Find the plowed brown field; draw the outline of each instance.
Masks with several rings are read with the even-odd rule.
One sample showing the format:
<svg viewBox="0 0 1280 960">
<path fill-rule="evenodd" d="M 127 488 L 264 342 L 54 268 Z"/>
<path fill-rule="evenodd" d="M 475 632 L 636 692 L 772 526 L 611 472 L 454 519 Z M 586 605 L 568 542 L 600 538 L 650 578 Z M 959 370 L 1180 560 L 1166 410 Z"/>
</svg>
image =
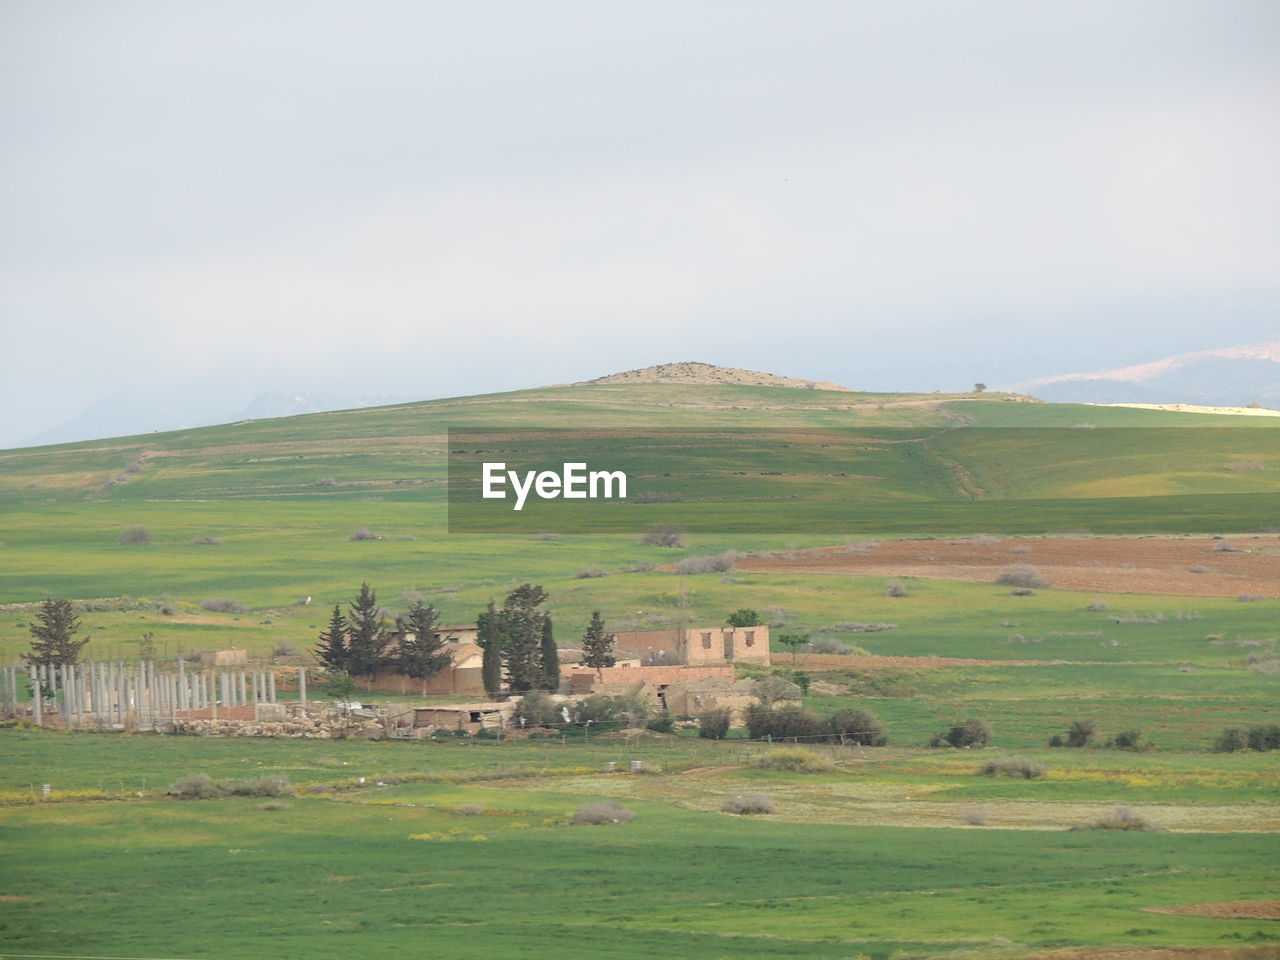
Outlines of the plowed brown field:
<svg viewBox="0 0 1280 960">
<path fill-rule="evenodd" d="M 739 570 L 757 572 L 927 578 L 992 583 L 1000 573 L 1017 564 L 1029 564 L 1055 588 L 1077 591 L 1195 596 L 1280 596 L 1280 538 L 1273 534 L 1250 534 L 1219 540 L 1203 537 L 1112 537 L 980 538 L 882 541 L 866 549 L 838 547 L 746 556 L 736 564 Z M 1224 552 L 1222 543 L 1236 549 Z"/>
</svg>

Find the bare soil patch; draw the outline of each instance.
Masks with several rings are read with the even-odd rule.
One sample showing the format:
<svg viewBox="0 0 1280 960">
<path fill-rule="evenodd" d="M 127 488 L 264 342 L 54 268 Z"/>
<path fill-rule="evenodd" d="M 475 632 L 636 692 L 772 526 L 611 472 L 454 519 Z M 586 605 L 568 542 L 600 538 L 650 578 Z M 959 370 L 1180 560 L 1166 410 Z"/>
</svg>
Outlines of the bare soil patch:
<svg viewBox="0 0 1280 960">
<path fill-rule="evenodd" d="M 1029 564 L 1056 589 L 1090 592 L 1230 597 L 1250 594 L 1266 597 L 1280 597 L 1280 536 L 1248 534 L 1217 540 L 1207 537 L 1109 537 L 979 538 L 884 541 L 854 553 L 841 546 L 774 554 L 752 554 L 737 562 L 738 570 L 760 572 L 923 578 L 992 583 L 1000 573 L 1017 564 Z M 1224 552 L 1218 545 L 1225 543 L 1236 549 Z"/>
<path fill-rule="evenodd" d="M 1151 912 L 1176 915 L 1237 919 L 1280 920 L 1280 900 L 1267 900 L 1265 901 L 1238 901 L 1183 904 L 1166 907 L 1150 907 L 1145 909 Z"/>
</svg>

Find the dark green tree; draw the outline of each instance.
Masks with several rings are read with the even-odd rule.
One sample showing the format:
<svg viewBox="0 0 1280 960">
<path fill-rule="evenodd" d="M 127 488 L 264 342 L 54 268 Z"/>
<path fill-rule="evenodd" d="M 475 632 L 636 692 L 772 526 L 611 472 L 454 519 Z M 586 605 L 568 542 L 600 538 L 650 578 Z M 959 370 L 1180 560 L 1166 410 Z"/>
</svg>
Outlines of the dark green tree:
<svg viewBox="0 0 1280 960">
<path fill-rule="evenodd" d="M 335 604 L 328 628 L 320 634 L 314 656 L 325 669 L 331 671 L 345 671 L 348 664 L 348 654 L 346 642 L 347 632 L 347 624 L 339 604 Z"/>
<path fill-rule="evenodd" d="M 791 651 L 793 662 L 796 662 L 799 648 L 807 644 L 810 639 L 810 634 L 806 633 L 781 633 L 776 636 L 777 641 L 788 648 Z"/>
<path fill-rule="evenodd" d="M 525 583 L 508 594 L 498 615 L 498 628 L 505 654 L 506 675 L 509 688 L 513 693 L 523 693 L 541 686 L 544 678 L 542 667 L 541 642 L 545 612 L 540 608 L 548 595 L 542 587 Z"/>
<path fill-rule="evenodd" d="M 761 622 L 758 613 L 754 610 L 747 608 L 740 608 L 729 615 L 727 622 L 729 626 L 736 628 L 758 626 Z"/>
<path fill-rule="evenodd" d="M 54 665 L 75 665 L 79 660 L 82 649 L 90 640 L 89 635 L 75 640 L 74 635 L 79 628 L 80 622 L 69 600 L 45 599 L 37 616 L 38 623 L 29 624 L 29 630 L 32 636 L 31 650 L 22 656 L 28 663 Z"/>
<path fill-rule="evenodd" d="M 616 665 L 614 651 L 617 636 L 605 632 L 605 627 L 599 610 L 594 610 L 589 625 L 581 640 L 581 645 L 583 656 L 582 665 L 598 670 Z"/>
<path fill-rule="evenodd" d="M 434 605 L 426 605 L 417 600 L 398 624 L 401 634 L 398 650 L 395 656 L 395 666 L 400 673 L 419 679 L 427 679 L 452 666 L 452 655 L 446 648 L 445 642 L 436 629 L 439 614 Z"/>
<path fill-rule="evenodd" d="M 499 616 L 494 601 L 490 600 L 486 611 L 480 615 L 477 622 L 479 643 L 482 648 L 482 680 L 485 691 L 492 699 L 500 695 L 502 682 L 502 645 L 499 630 Z"/>
<path fill-rule="evenodd" d="M 349 606 L 347 638 L 348 662 L 346 670 L 355 677 L 372 675 L 392 665 L 392 660 L 386 652 L 391 640 L 387 630 L 387 622 L 378 605 L 375 593 L 365 581 L 356 597 Z"/>
<path fill-rule="evenodd" d="M 555 692 L 559 689 L 561 680 L 561 673 L 557 647 L 553 635 L 552 618 L 548 615 L 544 615 L 542 624 L 540 652 L 542 675 L 542 687 L 549 692 Z"/>
</svg>

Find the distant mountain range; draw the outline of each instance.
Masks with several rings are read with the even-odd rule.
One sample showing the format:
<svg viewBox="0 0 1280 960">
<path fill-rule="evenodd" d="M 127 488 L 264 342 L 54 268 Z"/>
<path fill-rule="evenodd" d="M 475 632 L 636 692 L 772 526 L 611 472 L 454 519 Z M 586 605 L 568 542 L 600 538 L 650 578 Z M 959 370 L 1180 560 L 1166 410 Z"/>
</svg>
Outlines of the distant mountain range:
<svg viewBox="0 0 1280 960">
<path fill-rule="evenodd" d="M 1280 408 L 1280 340 L 1262 343 L 1185 353 L 1138 365 L 1092 373 L 1074 373 L 1026 381 L 1010 386 L 1011 391 L 1030 394 L 1048 402 L 1104 403 L 1180 403 L 1213 406 L 1247 406 L 1255 403 L 1265 407 Z"/>
<path fill-rule="evenodd" d="M 244 397 L 176 396 L 166 395 L 162 397 L 140 393 L 121 393 L 100 400 L 60 425 L 15 443 L 15 447 L 36 446 L 189 428 L 254 419 L 265 419 L 311 413 L 376 406 L 423 398 L 351 396 L 324 393 L 263 392 L 245 402 Z"/>
</svg>

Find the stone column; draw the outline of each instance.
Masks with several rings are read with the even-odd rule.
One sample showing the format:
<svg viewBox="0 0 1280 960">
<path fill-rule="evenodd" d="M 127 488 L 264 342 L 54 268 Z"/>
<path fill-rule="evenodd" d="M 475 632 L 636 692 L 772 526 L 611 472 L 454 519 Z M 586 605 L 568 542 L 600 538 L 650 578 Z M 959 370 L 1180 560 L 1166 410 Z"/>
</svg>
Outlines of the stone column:
<svg viewBox="0 0 1280 960">
<path fill-rule="evenodd" d="M 305 709 L 307 702 L 306 673 L 306 668 L 300 668 L 298 674 L 298 680 L 299 700 L 301 705 Z"/>
<path fill-rule="evenodd" d="M 275 673 L 273 670 L 267 673 L 268 702 L 276 703 L 276 694 Z"/>
</svg>

